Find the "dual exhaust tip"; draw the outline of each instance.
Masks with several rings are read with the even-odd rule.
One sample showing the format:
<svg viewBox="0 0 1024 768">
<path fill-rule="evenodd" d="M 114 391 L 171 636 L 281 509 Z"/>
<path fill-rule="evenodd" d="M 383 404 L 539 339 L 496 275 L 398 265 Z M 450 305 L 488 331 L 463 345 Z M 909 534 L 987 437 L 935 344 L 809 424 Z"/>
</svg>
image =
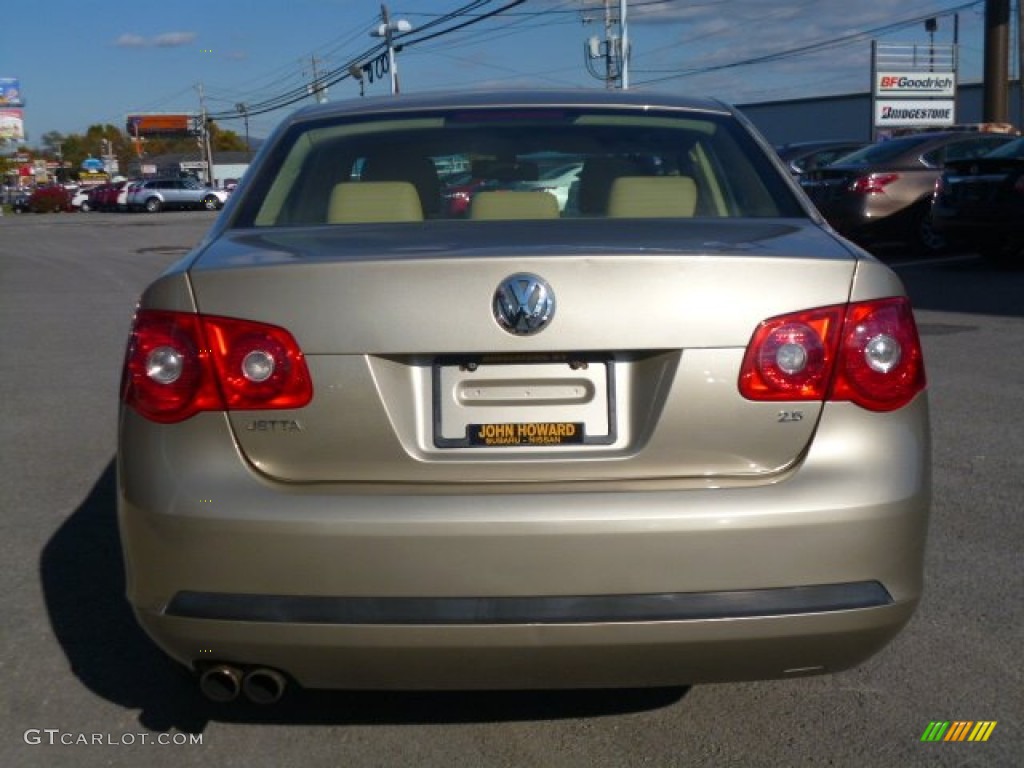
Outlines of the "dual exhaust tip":
<svg viewBox="0 0 1024 768">
<path fill-rule="evenodd" d="M 271 668 L 256 667 L 247 671 L 229 664 L 217 664 L 206 669 L 200 674 L 199 683 L 201 692 L 211 701 L 225 703 L 233 701 L 242 694 L 254 704 L 271 704 L 280 700 L 287 686 L 287 678 L 280 672 Z"/>
</svg>

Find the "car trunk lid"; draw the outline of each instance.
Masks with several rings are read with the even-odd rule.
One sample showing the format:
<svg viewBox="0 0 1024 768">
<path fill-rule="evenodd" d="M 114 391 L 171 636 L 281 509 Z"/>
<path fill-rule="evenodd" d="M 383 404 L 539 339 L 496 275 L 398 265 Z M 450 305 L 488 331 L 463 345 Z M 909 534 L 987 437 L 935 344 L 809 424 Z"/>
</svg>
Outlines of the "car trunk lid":
<svg viewBox="0 0 1024 768">
<path fill-rule="evenodd" d="M 202 254 L 190 271 L 197 306 L 202 313 L 253 319 L 287 328 L 303 348 L 313 379 L 314 399 L 306 408 L 279 412 L 235 411 L 228 416 L 242 452 L 255 467 L 276 479 L 300 482 L 500 482 L 694 478 L 703 482 L 771 477 L 797 460 L 811 440 L 821 403 L 752 403 L 738 394 L 737 379 L 746 346 L 759 322 L 787 312 L 847 302 L 857 259 L 817 227 L 803 222 L 746 221 L 687 225 L 645 222 L 642 249 L 636 232 L 594 221 L 561 238 L 562 229 L 526 223 L 496 228 L 464 223 L 395 235 L 395 228 L 316 229 L 230 235 Z M 541 278 L 555 295 L 555 310 L 546 328 L 525 336 L 507 331 L 495 318 L 494 296 L 501 282 L 518 273 Z"/>
</svg>

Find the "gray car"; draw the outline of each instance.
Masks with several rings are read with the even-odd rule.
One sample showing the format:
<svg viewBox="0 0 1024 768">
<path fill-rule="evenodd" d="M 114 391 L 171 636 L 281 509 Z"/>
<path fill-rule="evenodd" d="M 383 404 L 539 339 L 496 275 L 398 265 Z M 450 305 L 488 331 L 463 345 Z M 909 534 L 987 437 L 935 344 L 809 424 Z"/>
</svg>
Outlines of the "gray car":
<svg viewBox="0 0 1024 768">
<path fill-rule="evenodd" d="M 932 194 L 945 162 L 979 157 L 1014 138 L 1004 134 L 969 132 L 918 133 L 895 138 L 865 147 L 827 166 L 806 172 L 800 178 L 800 183 L 824 216 L 839 232 L 866 248 L 897 243 L 919 254 L 935 253 L 945 247 L 945 241 L 933 228 L 931 216 Z"/>
<path fill-rule="evenodd" d="M 454 93 L 361 100 L 306 108 L 282 122 L 201 245 L 146 288 L 135 313 L 123 371 L 117 464 L 119 519 L 130 601 L 142 627 L 165 652 L 194 672 L 204 693 L 216 700 L 276 701 L 289 683 L 312 688 L 443 689 L 657 686 L 833 673 L 858 664 L 883 648 L 910 618 L 919 600 L 930 493 L 928 403 L 921 347 L 905 289 L 890 268 L 833 234 L 741 114 L 718 102 L 619 91 Z M 496 188 L 477 192 L 465 217 L 448 218 L 441 204 L 438 159 L 471 156 L 480 171 L 503 177 L 537 154 L 582 162 L 578 205 L 564 208 L 545 190 Z"/>
</svg>

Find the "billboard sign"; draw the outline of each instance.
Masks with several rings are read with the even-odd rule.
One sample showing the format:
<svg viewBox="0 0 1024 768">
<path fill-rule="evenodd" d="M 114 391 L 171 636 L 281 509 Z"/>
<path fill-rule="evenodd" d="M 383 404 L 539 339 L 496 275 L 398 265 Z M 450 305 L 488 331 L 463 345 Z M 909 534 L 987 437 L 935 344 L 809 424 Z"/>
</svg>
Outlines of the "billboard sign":
<svg viewBox="0 0 1024 768">
<path fill-rule="evenodd" d="M 126 116 L 126 130 L 129 135 L 135 137 L 169 137 L 194 135 L 193 128 L 193 116 L 188 114 L 140 114 Z"/>
<path fill-rule="evenodd" d="M 927 127 L 953 125 L 955 121 L 955 102 L 951 100 L 894 100 L 890 101 L 876 101 L 875 106 L 875 116 L 874 125 L 878 128 L 909 127 Z"/>
<path fill-rule="evenodd" d="M 24 106 L 24 102 L 21 93 L 20 81 L 15 78 L 0 78 L 0 107 L 20 107 Z"/>
<path fill-rule="evenodd" d="M 17 109 L 0 108 L 0 140 L 21 141 L 25 139 L 23 110 Z"/>
<path fill-rule="evenodd" d="M 877 72 L 875 78 L 875 98 L 903 99 L 908 98 L 954 98 L 956 94 L 956 81 L 955 74 L 951 72 Z"/>
<path fill-rule="evenodd" d="M 81 162 L 81 170 L 88 172 L 102 172 L 104 169 L 104 162 L 100 159 L 89 156 Z"/>
</svg>

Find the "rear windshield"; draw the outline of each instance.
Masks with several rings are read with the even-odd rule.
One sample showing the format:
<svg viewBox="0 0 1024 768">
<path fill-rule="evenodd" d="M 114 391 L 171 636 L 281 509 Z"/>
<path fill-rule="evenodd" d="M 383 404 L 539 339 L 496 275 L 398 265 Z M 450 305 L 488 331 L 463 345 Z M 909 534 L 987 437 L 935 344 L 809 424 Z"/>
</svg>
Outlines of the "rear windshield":
<svg viewBox="0 0 1024 768">
<path fill-rule="evenodd" d="M 699 112 L 623 112 L 542 108 L 535 110 L 467 110 L 300 122 L 287 130 L 264 157 L 236 210 L 233 226 L 249 227 L 373 224 L 426 224 L 438 220 L 502 220 L 588 218 L 657 218 L 800 217 L 807 216 L 774 164 L 734 116 Z"/>
<path fill-rule="evenodd" d="M 870 145 L 849 154 L 842 158 L 842 165 L 865 165 L 889 162 L 898 158 L 907 152 L 931 140 L 930 136 L 910 136 L 883 141 L 879 143 Z"/>
<path fill-rule="evenodd" d="M 1024 159 L 1024 139 L 1017 139 L 1003 145 L 987 154 L 986 157 Z"/>
</svg>

